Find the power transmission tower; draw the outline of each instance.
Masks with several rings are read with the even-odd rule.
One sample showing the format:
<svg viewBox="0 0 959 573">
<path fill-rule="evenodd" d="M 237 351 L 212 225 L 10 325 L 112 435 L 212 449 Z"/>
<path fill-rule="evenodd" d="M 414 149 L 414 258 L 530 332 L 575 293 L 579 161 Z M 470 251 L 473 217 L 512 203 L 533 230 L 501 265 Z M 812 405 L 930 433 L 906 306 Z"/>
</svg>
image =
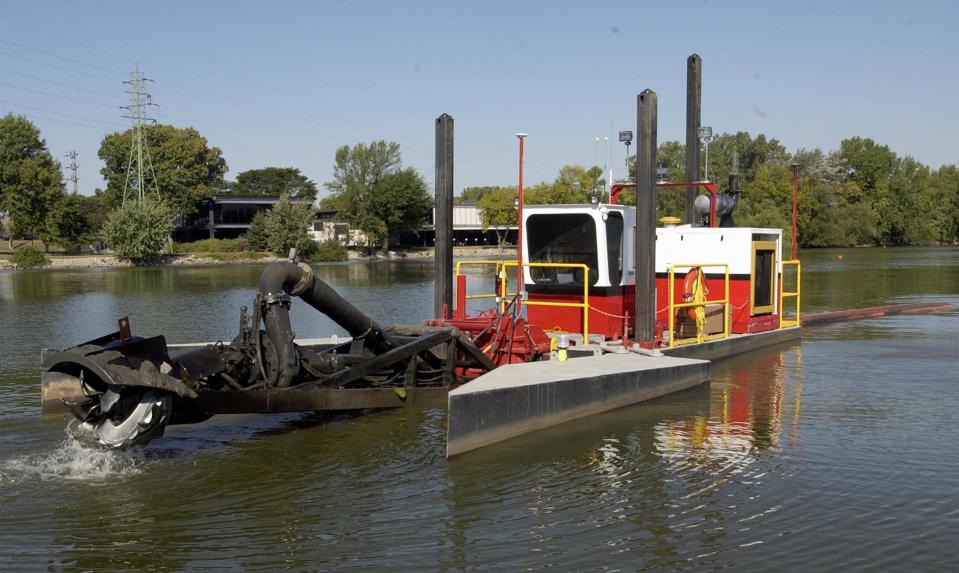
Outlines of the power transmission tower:
<svg viewBox="0 0 959 573">
<path fill-rule="evenodd" d="M 126 92 L 131 95 L 132 104 L 123 108 L 130 113 L 124 117 L 131 119 L 133 123 L 133 135 L 128 162 L 123 194 L 124 204 L 129 193 L 137 202 L 142 200 L 146 192 L 153 190 L 159 195 L 159 191 L 153 166 L 143 129 L 144 123 L 156 124 L 156 120 L 147 116 L 146 107 L 157 105 L 151 102 L 151 95 L 145 91 L 144 84 L 148 81 L 154 81 L 145 77 L 138 67 L 131 73 L 130 80 L 125 82 L 131 88 Z"/>
<path fill-rule="evenodd" d="M 70 181 L 72 182 L 72 191 L 74 195 L 78 195 L 78 179 L 77 172 L 78 166 L 77 161 L 78 153 L 74 150 L 69 153 L 65 156 L 71 159 L 70 167 L 71 173 Z"/>
</svg>

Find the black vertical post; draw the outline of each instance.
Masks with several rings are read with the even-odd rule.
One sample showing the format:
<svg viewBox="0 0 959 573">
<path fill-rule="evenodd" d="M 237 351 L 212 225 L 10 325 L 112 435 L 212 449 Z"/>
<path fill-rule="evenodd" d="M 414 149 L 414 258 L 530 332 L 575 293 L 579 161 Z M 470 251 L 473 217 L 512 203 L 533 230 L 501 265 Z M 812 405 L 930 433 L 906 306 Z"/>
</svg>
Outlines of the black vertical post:
<svg viewBox="0 0 959 573">
<path fill-rule="evenodd" d="M 442 318 L 444 306 L 452 313 L 453 291 L 452 287 L 453 273 L 453 162 L 454 122 L 451 116 L 444 113 L 436 119 L 435 148 L 435 214 L 434 218 L 435 238 L 434 242 L 435 270 L 434 318 Z"/>
<path fill-rule="evenodd" d="M 653 342 L 655 338 L 656 305 L 655 294 L 656 207 L 657 203 L 656 194 L 657 114 L 657 97 L 654 91 L 645 90 L 638 96 L 637 107 L 637 151 L 636 224 L 634 248 L 635 258 L 635 322 L 634 339 L 641 343 Z"/>
<path fill-rule="evenodd" d="M 701 59 L 696 53 L 687 58 L 687 101 L 686 124 L 686 182 L 693 182 L 699 180 L 699 130 L 701 122 Z M 698 187 L 686 187 L 685 202 L 685 223 L 694 225 L 695 219 L 695 211 L 694 206 L 695 198 L 698 193 Z"/>
</svg>

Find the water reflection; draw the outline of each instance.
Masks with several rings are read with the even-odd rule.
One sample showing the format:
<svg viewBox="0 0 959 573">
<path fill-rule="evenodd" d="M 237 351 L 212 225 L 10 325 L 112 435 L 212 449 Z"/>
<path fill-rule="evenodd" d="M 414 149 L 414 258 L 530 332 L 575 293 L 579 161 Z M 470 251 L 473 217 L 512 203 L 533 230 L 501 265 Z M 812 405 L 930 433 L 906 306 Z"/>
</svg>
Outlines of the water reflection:
<svg viewBox="0 0 959 573">
<path fill-rule="evenodd" d="M 784 426 L 790 428 L 788 439 L 791 447 L 797 443 L 804 377 L 801 346 L 794 346 L 787 351 L 754 353 L 734 359 L 713 368 L 711 387 L 712 396 L 709 415 L 662 423 L 657 430 L 657 445 L 664 454 L 681 459 L 696 457 L 725 459 L 732 455 L 750 456 L 766 450 L 781 451 Z M 783 404 L 788 400 L 791 406 Z"/>
<path fill-rule="evenodd" d="M 455 541 L 457 560 L 448 565 L 455 569 L 480 553 L 488 557 L 492 553 L 499 562 L 530 562 L 545 566 L 558 564 L 556 555 L 563 555 L 562 565 L 569 569 L 589 568 L 618 555 L 628 558 L 641 555 L 643 563 L 652 568 L 684 562 L 690 540 L 683 531 L 689 508 L 674 503 L 676 490 L 704 478 L 699 468 L 682 472 L 668 460 L 659 445 L 661 428 L 707 417 L 710 410 L 710 392 L 705 386 L 664 399 L 561 425 L 546 432 L 519 437 L 492 448 L 474 452 L 450 464 L 451 487 L 448 494 L 453 516 L 448 536 Z M 590 547 L 591 553 L 574 554 L 566 549 L 569 543 L 580 543 L 577 536 L 583 531 L 602 531 L 602 542 Z M 502 529 L 514 532 L 507 544 L 488 532 Z M 715 533 L 709 533 L 695 543 L 709 544 Z M 722 520 L 721 510 L 712 513 Z"/>
<path fill-rule="evenodd" d="M 456 569 L 481 554 L 501 561 L 558 565 L 575 570 L 625 558 L 631 569 L 667 570 L 720 568 L 731 564 L 729 549 L 773 542 L 785 533 L 766 521 L 785 506 L 781 496 L 766 497 L 761 493 L 793 479 L 795 457 L 783 453 L 798 447 L 804 373 L 800 346 L 793 345 L 740 357 L 731 364 L 713 370 L 713 384 L 637 406 L 561 425 L 548 431 L 524 436 L 452 461 L 449 470 L 451 486 L 447 495 L 452 513 L 447 535 L 454 547 L 448 568 Z M 583 530 L 595 531 L 601 540 L 581 556 L 568 550 L 568 544 L 579 544 Z M 511 531 L 508 544 L 490 531 Z"/>
</svg>

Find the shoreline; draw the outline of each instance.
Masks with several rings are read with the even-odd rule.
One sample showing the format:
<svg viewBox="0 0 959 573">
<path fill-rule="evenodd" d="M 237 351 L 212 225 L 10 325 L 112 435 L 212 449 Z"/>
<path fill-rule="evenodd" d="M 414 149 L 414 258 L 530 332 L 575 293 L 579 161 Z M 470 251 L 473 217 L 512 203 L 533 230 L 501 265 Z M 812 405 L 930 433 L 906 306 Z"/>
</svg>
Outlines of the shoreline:
<svg viewBox="0 0 959 573">
<path fill-rule="evenodd" d="M 52 270 L 75 269 L 114 268 L 135 267 L 131 262 L 121 260 L 114 255 L 48 255 L 49 263 L 32 269 L 19 269 L 9 260 L 0 258 L 0 270 Z M 214 255 L 227 255 L 231 253 L 198 254 L 184 254 L 164 255 L 158 262 L 143 266 L 197 266 L 243 264 L 268 264 L 287 259 L 270 254 L 257 257 L 223 260 Z M 473 257 L 486 256 L 492 258 L 506 258 L 513 252 L 512 248 L 504 247 L 501 252 L 494 246 L 455 246 L 454 255 L 458 257 Z M 432 259 L 434 255 L 432 248 L 419 248 L 417 249 L 391 251 L 390 259 L 395 260 L 409 259 L 422 260 Z M 350 250 L 348 260 L 342 262 L 365 261 L 384 261 L 389 259 L 381 255 L 367 256 L 357 251 Z M 326 261 L 315 261 L 321 263 Z"/>
</svg>

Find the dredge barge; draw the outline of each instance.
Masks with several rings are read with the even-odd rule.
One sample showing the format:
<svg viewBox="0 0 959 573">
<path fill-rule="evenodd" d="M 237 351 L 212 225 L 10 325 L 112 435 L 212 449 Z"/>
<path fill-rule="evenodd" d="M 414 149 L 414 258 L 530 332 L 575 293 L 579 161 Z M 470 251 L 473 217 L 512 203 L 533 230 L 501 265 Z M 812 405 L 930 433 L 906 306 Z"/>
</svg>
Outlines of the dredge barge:
<svg viewBox="0 0 959 573">
<path fill-rule="evenodd" d="M 263 272 L 251 308 L 240 308 L 238 333 L 227 343 L 169 346 L 163 336 L 137 337 L 123 318 L 116 332 L 64 350 L 44 352 L 41 398 L 45 412 L 67 409 L 91 438 L 105 447 L 140 446 L 161 435 L 168 424 L 196 423 L 218 414 L 361 410 L 415 406 L 428 397 L 449 395 L 447 455 L 453 456 L 523 433 L 689 388 L 708 381 L 710 361 L 800 337 L 800 264 L 793 258 L 784 260 L 781 229 L 734 227 L 731 214 L 738 198 L 738 178 L 731 176 L 728 194 L 718 196 L 713 182 L 696 181 L 695 170 L 685 183 L 656 183 L 656 95 L 648 90 L 638 96 L 636 205 L 618 205 L 619 185 L 604 203 L 523 207 L 521 138 L 519 222 L 520 241 L 516 261 L 462 261 L 454 268 L 452 255 L 453 121 L 446 113 L 436 120 L 436 292 L 433 319 L 421 324 L 384 327 L 340 296 L 292 253 L 289 262 L 274 263 Z M 297 342 L 290 320 L 291 299 L 296 296 L 344 328 L 350 337 Z M 685 188 L 687 222 L 655 228 L 657 188 Z M 698 55 L 688 60 L 694 96 L 688 101 L 689 125 L 698 129 Z M 489 266 L 496 279 L 490 293 L 466 282 L 475 266 Z M 698 166 L 698 140 L 690 140 L 687 129 L 687 164 Z M 472 314 L 467 304 L 486 298 L 493 304 L 486 310 Z"/>
</svg>

